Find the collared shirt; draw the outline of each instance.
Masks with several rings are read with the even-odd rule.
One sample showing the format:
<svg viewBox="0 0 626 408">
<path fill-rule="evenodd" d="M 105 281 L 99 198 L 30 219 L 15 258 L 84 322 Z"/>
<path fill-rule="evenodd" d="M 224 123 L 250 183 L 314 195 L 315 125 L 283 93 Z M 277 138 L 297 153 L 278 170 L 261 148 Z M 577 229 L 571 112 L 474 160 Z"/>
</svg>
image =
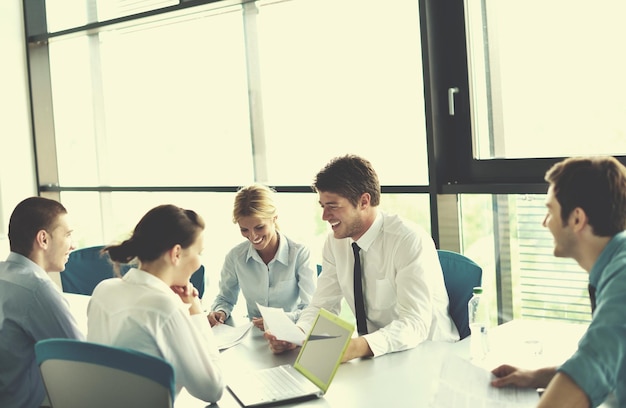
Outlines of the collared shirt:
<svg viewBox="0 0 626 408">
<path fill-rule="evenodd" d="M 621 232 L 613 237 L 604 249 L 591 269 L 588 282 L 595 287 L 596 306 L 590 325 L 580 341 L 576 353 L 558 369 L 568 374 L 573 380 L 586 394 L 594 407 L 600 405 L 607 397 L 610 392 L 614 392 L 619 406 L 626 406 L 626 237 L 626 232 Z"/>
<path fill-rule="evenodd" d="M 262 317 L 256 303 L 265 306 L 282 308 L 293 321 L 297 321 L 302 310 L 309 304 L 316 285 L 316 274 L 310 264 L 310 251 L 306 246 L 294 242 L 283 234 L 279 234 L 279 244 L 275 257 L 266 265 L 250 242 L 246 241 L 236 246 L 227 254 L 221 273 L 219 288 L 219 292 L 210 310 L 214 311 L 221 310 L 230 315 L 241 291 L 246 301 L 249 318 Z"/>
<path fill-rule="evenodd" d="M 369 334 L 364 336 L 375 356 L 412 348 L 424 340 L 455 341 L 459 339 L 458 331 L 448 312 L 448 297 L 439 260 L 432 238 L 420 227 L 409 223 L 396 216 L 379 211 L 373 224 L 357 242 L 360 248 L 363 277 L 363 289 Z M 337 239 L 330 233 L 324 246 L 322 271 L 310 307 L 303 312 L 298 324 L 307 333 L 320 307 L 335 313 L 339 313 L 341 301 L 344 297 L 354 313 L 353 264 L 352 239 Z"/>
<path fill-rule="evenodd" d="M 174 366 L 177 389 L 177 394 L 184 386 L 192 396 L 209 402 L 214 402 L 220 399 L 223 392 L 224 382 L 219 364 L 219 354 L 213 334 L 205 314 L 189 315 L 189 307 L 163 281 L 147 272 L 132 267 L 122 278 L 113 278 L 102 281 L 95 288 L 88 307 L 88 341 L 132 349 L 162 358 Z"/>
<path fill-rule="evenodd" d="M 40 340 L 51 338 L 65 338 L 84 339 L 84 335 L 80 330 L 59 287 L 54 283 L 43 269 L 28 258 L 11 251 L 6 261 L 0 263 L 0 407 L 38 407 L 45 398 L 45 391 L 36 360 L 34 346 Z"/>
</svg>

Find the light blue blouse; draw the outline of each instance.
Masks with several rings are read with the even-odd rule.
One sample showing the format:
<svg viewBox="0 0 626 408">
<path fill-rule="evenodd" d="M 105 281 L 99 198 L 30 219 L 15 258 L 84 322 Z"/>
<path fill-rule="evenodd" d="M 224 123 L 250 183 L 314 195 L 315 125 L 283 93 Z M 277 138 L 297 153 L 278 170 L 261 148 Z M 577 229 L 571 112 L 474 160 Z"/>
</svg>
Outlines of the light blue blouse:
<svg viewBox="0 0 626 408">
<path fill-rule="evenodd" d="M 593 407 L 600 405 L 607 397 L 609 393 L 614 392 L 619 407 L 626 407 L 626 232 L 621 232 L 612 238 L 601 254 L 590 272 L 589 283 L 596 287 L 596 308 L 590 326 L 580 341 L 576 353 L 558 369 L 568 374 L 589 398 Z"/>
<path fill-rule="evenodd" d="M 279 233 L 279 245 L 275 257 L 266 265 L 250 242 L 246 241 L 236 246 L 227 254 L 221 273 L 219 288 L 219 292 L 211 308 L 212 311 L 223 310 L 229 317 L 238 299 L 240 289 L 246 301 L 249 319 L 261 316 L 256 303 L 265 306 L 283 308 L 289 317 L 295 322 L 299 317 L 302 310 L 309 304 L 316 285 L 316 274 L 310 264 L 310 251 L 306 246 L 294 242 L 284 235 Z"/>
</svg>

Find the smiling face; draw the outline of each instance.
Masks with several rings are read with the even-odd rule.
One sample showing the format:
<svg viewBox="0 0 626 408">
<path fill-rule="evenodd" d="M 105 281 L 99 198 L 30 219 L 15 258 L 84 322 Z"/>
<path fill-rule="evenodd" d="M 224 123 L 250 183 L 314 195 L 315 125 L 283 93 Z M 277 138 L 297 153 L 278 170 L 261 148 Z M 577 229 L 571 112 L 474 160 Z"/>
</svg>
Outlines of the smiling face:
<svg viewBox="0 0 626 408">
<path fill-rule="evenodd" d="M 319 202 L 323 210 L 322 219 L 330 223 L 335 238 L 340 239 L 349 237 L 356 241 L 366 232 L 368 226 L 365 224 L 362 211 L 356 207 L 347 199 L 337 194 L 328 192 L 319 192 Z"/>
<path fill-rule="evenodd" d="M 44 258 L 45 265 L 43 269 L 49 272 L 59 272 L 64 270 L 69 257 L 69 253 L 74 249 L 73 241 L 71 236 L 72 230 L 69 226 L 67 214 L 60 214 L 57 219 L 57 221 L 51 229 L 50 231 L 47 231 L 47 245 L 45 249 Z"/>
<path fill-rule="evenodd" d="M 547 213 L 542 224 L 544 227 L 548 228 L 554 239 L 554 255 L 557 257 L 573 257 L 576 241 L 575 236 L 568 223 L 564 223 L 561 217 L 561 206 L 556 197 L 552 186 L 550 186 L 548 190 L 546 201 Z"/>
<path fill-rule="evenodd" d="M 252 216 L 242 216 L 237 221 L 240 229 L 241 235 L 250 241 L 250 242 L 257 251 L 262 252 L 272 249 L 274 251 L 277 247 L 278 238 L 276 230 L 275 217 L 269 219 Z"/>
</svg>

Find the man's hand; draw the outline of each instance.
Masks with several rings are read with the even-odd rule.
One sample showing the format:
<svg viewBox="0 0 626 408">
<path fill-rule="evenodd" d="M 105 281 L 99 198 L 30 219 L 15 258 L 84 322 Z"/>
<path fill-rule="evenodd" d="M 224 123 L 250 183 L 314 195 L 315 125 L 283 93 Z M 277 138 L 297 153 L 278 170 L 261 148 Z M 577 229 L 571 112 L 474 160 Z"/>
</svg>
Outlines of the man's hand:
<svg viewBox="0 0 626 408">
<path fill-rule="evenodd" d="M 346 362 L 356 358 L 367 357 L 372 357 L 373 353 L 367 341 L 364 337 L 358 337 L 351 339 L 345 352 L 342 358 L 342 362 Z"/>
<path fill-rule="evenodd" d="M 254 326 L 258 328 L 262 331 L 266 330 L 264 328 L 263 318 L 262 317 L 260 318 L 252 318 L 252 322 Z"/>
<path fill-rule="evenodd" d="M 552 367 L 535 370 L 525 370 L 505 364 L 495 368 L 492 372 L 497 378 L 491 381 L 491 385 L 495 387 L 502 387 L 510 385 L 527 388 L 545 388 L 556 373 L 556 368 Z"/>
<path fill-rule="evenodd" d="M 274 354 L 279 354 L 291 350 L 295 349 L 297 347 L 295 344 L 277 339 L 277 338 L 268 331 L 265 331 L 263 335 L 268 341 L 270 349 Z"/>
</svg>

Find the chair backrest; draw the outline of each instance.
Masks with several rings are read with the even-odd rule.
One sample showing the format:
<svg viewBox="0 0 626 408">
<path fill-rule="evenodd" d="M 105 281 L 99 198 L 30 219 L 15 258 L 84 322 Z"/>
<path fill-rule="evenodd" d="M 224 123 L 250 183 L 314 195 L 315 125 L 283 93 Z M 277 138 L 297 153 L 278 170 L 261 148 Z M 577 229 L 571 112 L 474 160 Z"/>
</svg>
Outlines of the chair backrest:
<svg viewBox="0 0 626 408">
<path fill-rule="evenodd" d="M 449 312 L 458 330 L 461 340 L 470 334 L 468 312 L 468 304 L 473 292 L 473 287 L 481 286 L 482 274 L 482 268 L 472 260 L 463 255 L 452 251 L 442 250 L 437 250 L 443 273 L 445 284 L 449 299 Z"/>
<path fill-rule="evenodd" d="M 108 346 L 72 339 L 48 339 L 37 342 L 35 346 L 36 357 L 51 406 L 55 408 L 79 408 L 83 407 L 98 408 L 102 407 L 171 408 L 176 394 L 174 371 L 173 367 L 163 359 L 133 350 Z"/>
<path fill-rule="evenodd" d="M 71 252 L 68 261 L 65 266 L 65 270 L 61 274 L 62 287 L 64 292 L 91 295 L 99 282 L 105 279 L 111 278 L 115 276 L 112 262 L 107 254 L 101 254 L 101 250 L 105 247 L 102 245 L 78 249 Z M 193 274 L 190 280 L 198 291 L 201 298 L 205 290 L 205 269 L 202 264 L 199 269 Z M 119 272 L 123 275 L 133 266 L 129 264 L 121 264 Z"/>
</svg>

